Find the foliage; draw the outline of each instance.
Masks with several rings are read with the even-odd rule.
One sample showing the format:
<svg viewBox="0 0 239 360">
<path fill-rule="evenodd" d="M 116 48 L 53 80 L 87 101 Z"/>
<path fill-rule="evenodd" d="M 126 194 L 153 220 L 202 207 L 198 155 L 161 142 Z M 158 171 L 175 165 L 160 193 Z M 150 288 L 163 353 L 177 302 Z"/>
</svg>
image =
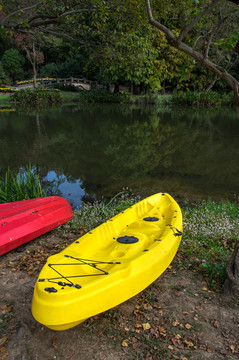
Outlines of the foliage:
<svg viewBox="0 0 239 360">
<path fill-rule="evenodd" d="M 3 68 L 2 63 L 0 60 L 0 84 L 2 84 L 9 85 L 11 82 L 10 78 L 7 76 Z"/>
<path fill-rule="evenodd" d="M 11 202 L 30 199 L 55 195 L 57 195 L 59 187 L 62 181 L 61 179 L 51 182 L 50 184 L 41 180 L 39 175 L 34 167 L 29 164 L 28 166 L 20 168 L 18 172 L 11 171 L 9 167 L 4 176 L 0 177 L 0 203 Z"/>
<path fill-rule="evenodd" d="M 47 189 L 42 186 L 39 176 L 36 174 L 36 170 L 29 166 L 26 168 L 21 168 L 19 173 L 13 172 L 9 168 L 4 177 L 0 177 L 0 203 L 11 202 L 40 197 L 45 197 L 47 193 Z"/>
<path fill-rule="evenodd" d="M 36 89 L 26 89 L 20 90 L 14 94 L 14 100 L 21 103 L 30 104 L 49 103 L 49 104 L 61 102 L 62 101 L 62 97 L 60 92 L 56 89 L 52 89 L 52 90 L 38 88 Z"/>
<path fill-rule="evenodd" d="M 229 106 L 233 105 L 233 96 L 232 92 L 228 94 L 222 94 L 212 91 L 206 91 L 202 92 L 175 92 L 172 97 L 172 103 L 179 105 L 188 105 L 199 106 L 201 105 L 206 106 L 225 105 L 229 105 Z"/>
<path fill-rule="evenodd" d="M 12 48 L 10 49 L 5 51 L 2 57 L 1 61 L 3 69 L 6 75 L 12 79 L 14 81 L 23 77 L 24 77 L 25 73 L 24 69 L 25 59 L 20 53 L 17 49 Z"/>
</svg>

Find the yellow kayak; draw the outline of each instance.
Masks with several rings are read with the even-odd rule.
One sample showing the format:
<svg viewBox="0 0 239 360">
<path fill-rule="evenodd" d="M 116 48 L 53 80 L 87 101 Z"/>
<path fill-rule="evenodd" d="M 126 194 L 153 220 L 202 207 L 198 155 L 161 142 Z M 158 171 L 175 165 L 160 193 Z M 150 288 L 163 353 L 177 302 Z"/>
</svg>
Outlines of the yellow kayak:
<svg viewBox="0 0 239 360">
<path fill-rule="evenodd" d="M 40 274 L 35 286 L 32 304 L 32 314 L 37 321 L 54 330 L 64 330 L 77 325 L 90 317 L 110 309 L 132 297 L 144 289 L 160 276 L 173 260 L 181 240 L 182 232 L 182 214 L 179 206 L 169 194 L 161 193 L 149 197 L 132 206 L 83 236 L 58 254 L 49 257 Z"/>
</svg>

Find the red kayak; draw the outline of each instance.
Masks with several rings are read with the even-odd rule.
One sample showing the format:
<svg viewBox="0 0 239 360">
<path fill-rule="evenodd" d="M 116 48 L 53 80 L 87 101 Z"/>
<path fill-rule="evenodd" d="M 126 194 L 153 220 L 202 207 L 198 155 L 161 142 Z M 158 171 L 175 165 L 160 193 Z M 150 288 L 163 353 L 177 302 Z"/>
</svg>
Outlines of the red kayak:
<svg viewBox="0 0 239 360">
<path fill-rule="evenodd" d="M 70 220 L 73 216 L 73 212 L 71 207 L 67 200 L 57 196 L 51 196 L 51 197 L 32 199 L 9 203 L 0 204 L 0 255 L 1 255 L 35 238 L 49 231 Z"/>
</svg>

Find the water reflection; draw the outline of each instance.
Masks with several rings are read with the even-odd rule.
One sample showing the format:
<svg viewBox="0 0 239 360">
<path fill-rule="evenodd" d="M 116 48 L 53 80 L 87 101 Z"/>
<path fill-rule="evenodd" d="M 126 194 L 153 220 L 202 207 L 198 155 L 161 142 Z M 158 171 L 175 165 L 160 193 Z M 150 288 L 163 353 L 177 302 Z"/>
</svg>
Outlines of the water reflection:
<svg viewBox="0 0 239 360">
<path fill-rule="evenodd" d="M 160 191 L 167 191 L 174 195 L 185 196 L 195 200 L 210 196 L 214 198 L 232 198 L 234 193 L 239 193 L 239 141 L 239 115 L 236 110 L 230 109 L 209 110 L 205 109 L 137 107 L 104 105 L 78 105 L 80 104 L 55 108 L 27 110 L 19 108 L 16 112 L 0 113 L 0 170 L 3 174 L 9 165 L 14 170 L 30 162 L 37 167 L 42 178 L 53 179 L 63 176 L 64 181 L 60 188 L 64 197 L 71 199 L 76 206 L 84 194 L 95 194 L 99 196 L 112 196 L 128 185 L 135 192 L 145 196 Z"/>
</svg>

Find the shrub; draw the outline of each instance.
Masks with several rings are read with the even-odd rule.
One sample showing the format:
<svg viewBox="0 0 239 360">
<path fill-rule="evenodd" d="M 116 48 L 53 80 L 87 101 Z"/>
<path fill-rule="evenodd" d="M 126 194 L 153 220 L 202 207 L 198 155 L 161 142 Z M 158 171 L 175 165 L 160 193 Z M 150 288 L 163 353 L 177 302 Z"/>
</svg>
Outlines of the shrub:
<svg viewBox="0 0 239 360">
<path fill-rule="evenodd" d="M 62 97 L 60 92 L 59 91 L 59 90 L 54 89 L 50 90 L 46 89 L 26 89 L 18 91 L 14 95 L 14 100 L 21 103 L 30 104 L 35 103 L 33 104 L 48 103 L 55 103 L 60 102 L 62 101 Z"/>
<path fill-rule="evenodd" d="M 207 106 L 224 105 L 233 105 L 233 95 L 232 93 L 226 94 L 222 94 L 212 91 L 205 91 L 203 92 L 178 92 L 173 94 L 172 101 L 174 104 L 183 105 L 191 105 L 196 106 L 203 105 Z"/>
</svg>

